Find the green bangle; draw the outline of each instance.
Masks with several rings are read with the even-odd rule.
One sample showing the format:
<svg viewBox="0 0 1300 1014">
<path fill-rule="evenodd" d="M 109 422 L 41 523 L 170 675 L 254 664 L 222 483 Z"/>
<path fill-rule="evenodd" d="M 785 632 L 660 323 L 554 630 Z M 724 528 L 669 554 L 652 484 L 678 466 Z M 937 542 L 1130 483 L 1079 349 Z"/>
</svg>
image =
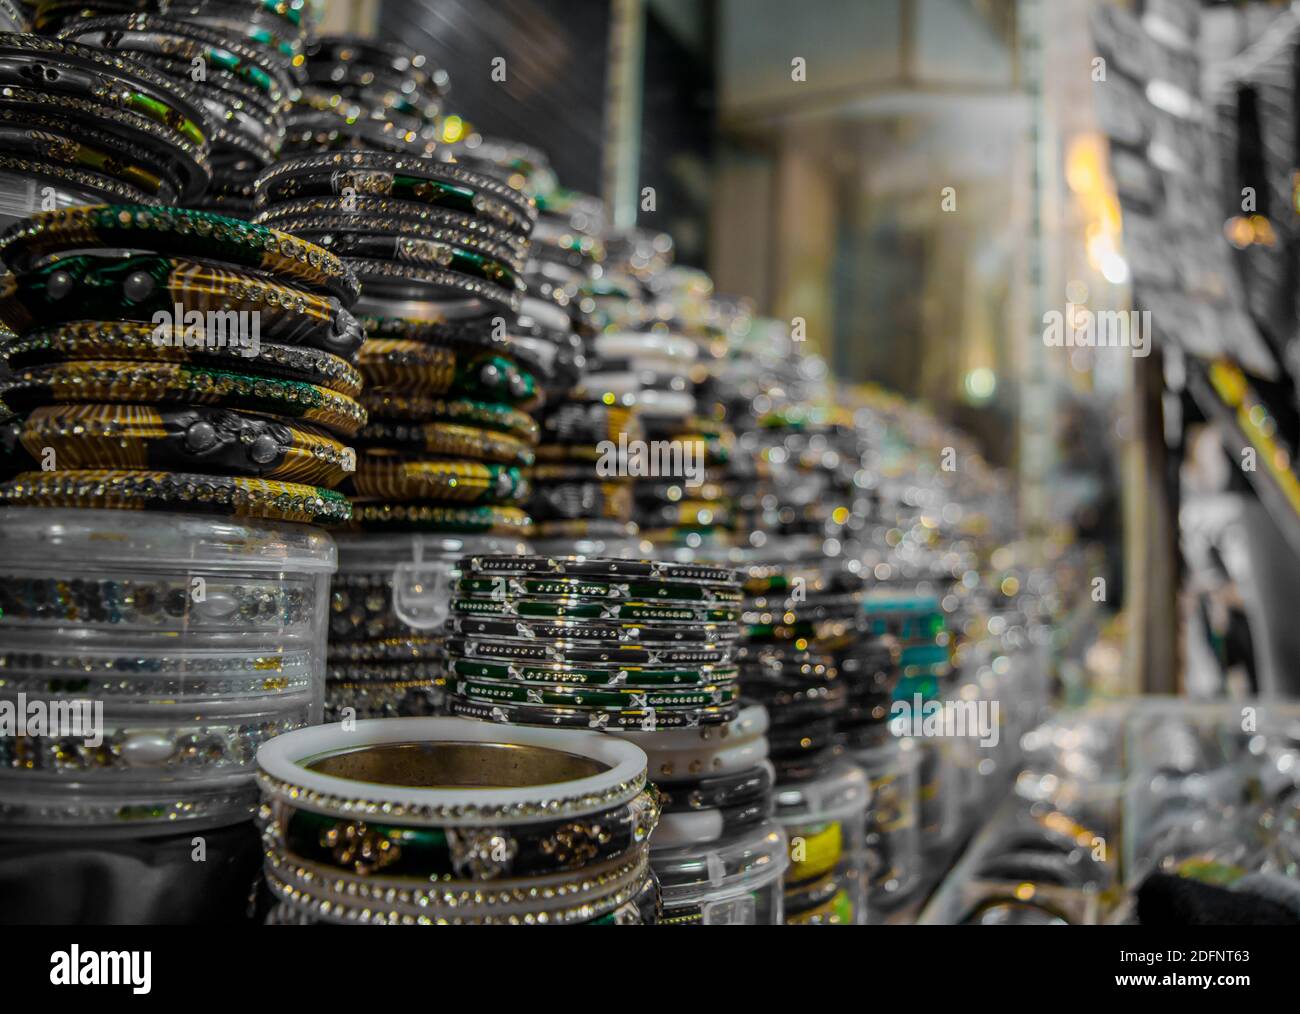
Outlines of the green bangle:
<svg viewBox="0 0 1300 1014">
<path fill-rule="evenodd" d="M 356 300 L 361 290 L 357 278 L 334 253 L 286 233 L 208 212 L 171 208 L 161 209 L 136 205 L 102 205 L 43 212 L 16 223 L 0 237 L 0 258 L 11 271 L 22 272 L 33 267 L 37 259 L 57 253 L 94 247 L 136 249 L 239 265 L 337 297 L 348 306 Z"/>
</svg>

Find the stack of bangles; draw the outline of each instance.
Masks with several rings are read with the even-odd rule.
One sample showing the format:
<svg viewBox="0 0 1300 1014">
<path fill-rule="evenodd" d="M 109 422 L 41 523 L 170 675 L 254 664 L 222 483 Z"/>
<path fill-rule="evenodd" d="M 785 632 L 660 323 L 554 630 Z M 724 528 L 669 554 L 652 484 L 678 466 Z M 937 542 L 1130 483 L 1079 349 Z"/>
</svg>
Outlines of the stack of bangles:
<svg viewBox="0 0 1300 1014">
<path fill-rule="evenodd" d="M 32 29 L 43 34 L 53 34 L 85 19 L 123 16 L 150 10 L 201 29 L 220 33 L 229 42 L 256 50 L 265 58 L 273 59 L 287 69 L 296 86 L 304 81 L 305 52 L 313 27 L 308 0 L 166 0 L 165 4 L 152 0 L 38 0 Z"/>
<path fill-rule="evenodd" d="M 354 499 L 354 525 L 363 531 L 525 535 L 532 520 L 525 511 L 529 488 L 524 472 L 534 461 L 539 428 L 530 413 L 541 398 L 534 376 L 509 353 L 508 322 L 518 305 L 523 254 L 535 213 L 530 200 L 497 181 L 452 164 L 382 152 L 347 150 L 294 157 L 268 170 L 258 181 L 259 221 L 285 229 L 332 251 L 356 272 L 366 291 L 359 308 L 366 334 L 358 365 L 365 379 L 369 422 L 359 431 L 357 471 L 348 490 Z"/>
<path fill-rule="evenodd" d="M 132 205 L 98 205 L 37 214 L 0 234 L 0 258 L 9 270 L 0 280 L 0 320 L 17 334 L 0 348 L 12 375 L 0 388 L 5 408 L 19 417 L 20 442 L 32 460 L 0 490 L 8 505 L 203 511 L 242 517 L 336 524 L 351 516 L 349 500 L 334 491 L 356 468 L 356 453 L 349 444 L 367 422 L 359 397 L 362 379 L 354 363 L 363 335 L 349 308 L 359 291 L 352 271 L 331 253 L 284 233 L 205 212 Z"/>
<path fill-rule="evenodd" d="M 386 151 L 414 156 L 437 154 L 450 133 L 442 122 L 442 107 L 449 79 L 444 70 L 427 67 L 425 57 L 399 43 L 350 36 L 323 36 L 308 47 L 305 82 L 289 113 L 285 156 L 328 150 L 349 149 Z"/>
<path fill-rule="evenodd" d="M 638 528 L 634 520 L 633 483 L 620 459 L 619 447 L 636 446 L 644 437 L 638 418 L 630 408 L 571 396 L 546 412 L 541 421 L 542 442 L 537 451 L 538 462 L 530 472 L 533 493 L 529 508 L 536 522 L 535 538 L 541 548 L 569 542 L 577 552 L 579 540 L 601 541 L 608 550 L 623 541 L 629 543 L 635 556 Z"/>
<path fill-rule="evenodd" d="M 107 200 L 171 205 L 195 199 L 208 186 L 211 175 L 210 155 L 216 128 L 209 114 L 190 90 L 154 68 L 113 51 L 24 34 L 2 33 L 0 41 L 0 178 L 17 184 L 11 188 L 35 198 L 25 210 L 5 209 L 7 218 L 28 214 L 32 207 L 49 208 Z"/>
<path fill-rule="evenodd" d="M 745 573 L 746 602 L 741 618 L 746 634 L 741 663 L 746 695 L 766 704 L 772 716 L 772 753 L 780 784 L 817 777 L 834 758 L 850 691 L 865 692 L 858 684 L 859 674 L 878 670 L 866 664 L 871 644 L 866 637 L 867 625 L 862 609 L 861 579 L 844 568 L 827 563 L 819 566 L 753 565 Z"/>
<path fill-rule="evenodd" d="M 658 791 L 662 813 L 651 843 L 651 863 L 661 884 L 664 925 L 780 925 L 783 921 L 782 877 L 789 864 L 786 837 L 780 825 L 772 821 L 774 771 L 767 758 L 768 715 L 760 704 L 743 705 L 736 718 L 722 725 L 650 732 L 615 731 L 610 734 L 637 744 L 648 754 L 650 776 Z"/>
<path fill-rule="evenodd" d="M 684 421 L 650 415 L 645 422 L 650 447 L 668 448 L 670 469 L 660 466 L 636 481 L 636 516 L 644 539 L 653 546 L 672 547 L 683 546 L 694 549 L 724 550 L 733 544 L 732 533 L 735 527 L 734 495 L 735 483 L 730 474 L 735 436 L 725 425 L 697 416 Z M 680 447 L 684 467 L 675 468 L 675 455 Z"/>
<path fill-rule="evenodd" d="M 169 8 L 168 16 L 140 13 L 69 20 L 59 32 L 60 39 L 129 55 L 133 60 L 186 87 L 201 81 L 192 91 L 213 126 L 210 164 L 213 179 L 199 206 L 243 219 L 252 213 L 253 179 L 279 157 L 285 134 L 285 117 L 294 85 L 290 60 L 277 50 L 248 40 L 243 33 L 177 17 Z"/>
<path fill-rule="evenodd" d="M 581 730 L 511 729 L 448 718 L 402 718 L 305 729 L 276 738 L 258 749 L 265 882 L 277 902 L 267 921 L 278 924 L 382 924 L 639 925 L 659 922 L 659 890 L 649 863 L 649 838 L 660 816 L 656 794 L 646 781 L 646 755 L 633 744 Z"/>
<path fill-rule="evenodd" d="M 447 624 L 447 705 L 452 714 L 505 723 L 603 729 L 687 729 L 724 723 L 735 717 L 739 708 L 738 670 L 734 664 L 740 591 L 734 572 L 721 568 L 612 559 L 488 556 L 464 558 L 452 583 L 451 617 Z"/>
</svg>

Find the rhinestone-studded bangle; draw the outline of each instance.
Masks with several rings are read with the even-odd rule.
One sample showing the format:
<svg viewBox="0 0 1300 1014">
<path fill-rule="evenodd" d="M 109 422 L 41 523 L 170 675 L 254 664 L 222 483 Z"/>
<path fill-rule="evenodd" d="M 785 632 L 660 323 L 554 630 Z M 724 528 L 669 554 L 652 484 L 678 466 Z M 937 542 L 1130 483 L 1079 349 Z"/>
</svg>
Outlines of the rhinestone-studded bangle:
<svg viewBox="0 0 1300 1014">
<path fill-rule="evenodd" d="M 531 517 L 519 508 L 500 506 L 457 507 L 426 503 L 394 503 L 359 500 L 353 504 L 353 519 L 356 527 L 372 531 L 419 531 L 501 535 L 521 535 L 532 531 Z"/>
<path fill-rule="evenodd" d="M 146 249 L 156 253 L 181 255 L 248 267 L 331 294 L 350 305 L 360 293 L 358 280 L 336 255 L 320 247 L 280 231 L 206 212 L 174 208 L 163 209 L 128 205 L 101 205 L 43 212 L 14 224 L 0 239 L 0 257 L 12 271 L 26 271 L 37 257 L 91 247 Z"/>
<path fill-rule="evenodd" d="M 325 524 L 343 524 L 352 517 L 351 505 L 345 497 L 326 489 L 252 478 L 178 474 L 153 471 L 126 472 L 101 470 L 22 474 L 0 486 L 0 499 L 12 506 L 69 507 L 170 510 L 187 509 L 243 517 Z"/>
<path fill-rule="evenodd" d="M 23 422 L 19 441 L 37 461 L 51 452 L 59 469 L 164 469 L 180 472 L 198 471 L 247 476 L 334 488 L 355 470 L 356 452 L 323 433 L 270 418 L 207 406 L 164 408 L 146 405 L 80 404 L 38 407 Z"/>
<path fill-rule="evenodd" d="M 266 374 L 326 388 L 355 400 L 362 390 L 361 371 L 340 356 L 310 348 L 262 343 L 256 347 L 158 344 L 156 327 L 138 322 L 75 321 L 52 329 L 33 332 L 0 345 L 0 356 L 15 373 L 31 367 L 76 360 L 176 361 L 223 369 Z"/>
<path fill-rule="evenodd" d="M 0 397 L 12 410 L 25 411 L 51 403 L 80 402 L 209 404 L 273 413 L 313 423 L 349 438 L 355 436 L 367 419 L 359 403 L 335 391 L 297 381 L 248 375 L 186 364 L 123 362 L 92 360 L 25 369 L 0 388 Z"/>
<path fill-rule="evenodd" d="M 288 198 L 336 195 L 349 191 L 358 195 L 398 197 L 486 217 L 528 235 L 537 219 L 534 201 L 492 178 L 449 163 L 378 152 L 336 152 L 285 160 L 261 175 L 257 184 L 259 208 Z"/>
</svg>

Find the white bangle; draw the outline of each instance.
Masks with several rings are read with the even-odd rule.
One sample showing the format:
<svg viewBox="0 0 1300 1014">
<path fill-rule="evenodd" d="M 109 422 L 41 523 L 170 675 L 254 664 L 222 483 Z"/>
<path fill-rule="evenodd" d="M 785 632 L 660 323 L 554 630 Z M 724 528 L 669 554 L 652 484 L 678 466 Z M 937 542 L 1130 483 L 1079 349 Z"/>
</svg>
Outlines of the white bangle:
<svg viewBox="0 0 1300 1014">
<path fill-rule="evenodd" d="M 632 743 L 586 730 L 510 727 L 455 718 L 401 718 L 357 722 L 351 730 L 336 724 L 301 729 L 266 742 L 258 751 L 259 785 L 265 796 L 297 808 L 344 818 L 381 817 L 409 826 L 479 827 L 486 824 L 509 826 L 606 810 L 633 799 L 645 786 L 647 761 L 644 750 Z M 595 773 L 558 782 L 507 787 L 428 788 L 363 781 L 312 771 L 307 765 L 371 748 L 408 744 L 458 746 L 520 746 L 566 754 L 586 762 L 581 768 L 605 768 Z"/>
</svg>

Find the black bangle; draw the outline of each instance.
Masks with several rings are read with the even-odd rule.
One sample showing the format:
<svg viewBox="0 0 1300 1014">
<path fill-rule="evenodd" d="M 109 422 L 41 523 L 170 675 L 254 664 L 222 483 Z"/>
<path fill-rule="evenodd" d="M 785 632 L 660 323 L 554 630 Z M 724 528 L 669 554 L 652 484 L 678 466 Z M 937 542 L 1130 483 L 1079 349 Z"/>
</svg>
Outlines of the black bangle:
<svg viewBox="0 0 1300 1014">
<path fill-rule="evenodd" d="M 762 801 L 769 801 L 774 781 L 773 769 L 767 764 L 763 764 L 735 774 L 708 776 L 690 781 L 657 785 L 662 811 L 666 813 L 696 811 L 751 804 Z"/>
<path fill-rule="evenodd" d="M 738 637 L 738 630 L 735 624 L 698 624 L 689 626 L 680 623 L 624 622 L 599 621 L 588 619 L 549 619 L 497 618 L 472 615 L 457 615 L 448 619 L 448 631 L 469 638 L 492 637 L 546 641 L 551 640 L 586 646 L 593 644 L 612 645 L 643 645 L 647 647 L 674 644 L 720 645 Z"/>
<path fill-rule="evenodd" d="M 566 643 L 536 643 L 498 640 L 484 642 L 471 639 L 453 638 L 447 641 L 448 653 L 466 657 L 521 662 L 552 662 L 563 661 L 577 663 L 654 666 L 710 665 L 727 667 L 733 660 L 730 646 L 705 646 L 685 648 L 667 647 L 647 647 L 627 645 L 603 647 L 576 647 Z"/>
<path fill-rule="evenodd" d="M 610 666 L 579 666 L 564 662 L 527 664 L 523 663 L 505 663 L 475 658 L 453 657 L 446 662 L 450 675 L 468 678 L 481 678 L 595 687 L 628 686 L 646 689 L 674 686 L 691 686 L 735 682 L 739 672 L 731 666 L 695 666 L 676 669 L 666 667 Z"/>
<path fill-rule="evenodd" d="M 482 216 L 525 235 L 530 234 L 537 215 L 532 200 L 491 178 L 448 163 L 377 152 L 336 152 L 285 160 L 261 175 L 257 183 L 257 202 L 260 209 L 297 197 L 338 196 L 349 190 L 359 196 L 385 196 Z"/>
</svg>

